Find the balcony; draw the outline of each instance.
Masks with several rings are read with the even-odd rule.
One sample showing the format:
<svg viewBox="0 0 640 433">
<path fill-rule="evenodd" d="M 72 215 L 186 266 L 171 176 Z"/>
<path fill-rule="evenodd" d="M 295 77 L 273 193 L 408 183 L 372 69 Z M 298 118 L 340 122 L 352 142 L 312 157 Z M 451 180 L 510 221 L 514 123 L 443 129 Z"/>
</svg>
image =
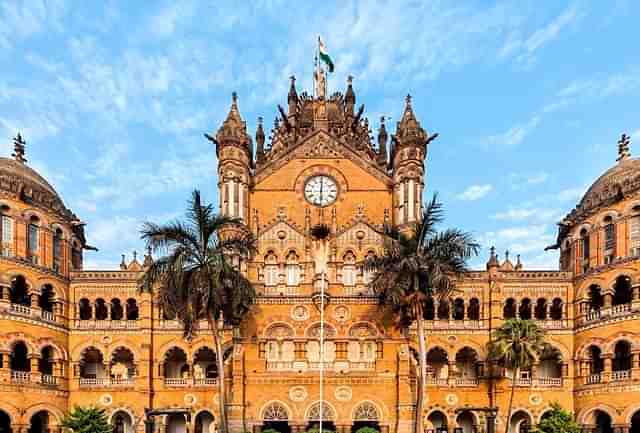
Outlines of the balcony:
<svg viewBox="0 0 640 433">
<path fill-rule="evenodd" d="M 479 384 L 479 379 L 476 377 L 456 377 L 454 381 L 454 385 L 457 387 L 477 387 Z"/>
<path fill-rule="evenodd" d="M 538 386 L 545 387 L 562 387 L 563 383 L 563 381 L 561 377 L 558 378 L 554 377 L 539 377 L 538 376 L 537 381 Z"/>
<path fill-rule="evenodd" d="M 586 377 L 586 384 L 597 384 L 602 382 L 602 374 L 600 373 L 595 373 L 597 374 L 592 374 Z"/>
<path fill-rule="evenodd" d="M 440 377 L 428 376 L 426 379 L 426 384 L 429 386 L 447 386 L 448 384 L 448 378 L 444 377 Z"/>
<path fill-rule="evenodd" d="M 190 386 L 199 387 L 208 387 L 213 386 L 218 384 L 217 378 L 174 378 L 164 377 L 164 385 L 168 387 L 186 387 Z"/>
<path fill-rule="evenodd" d="M 611 381 L 623 381 L 630 380 L 631 378 L 631 370 L 621 370 L 617 371 L 613 371 L 611 377 Z"/>
<path fill-rule="evenodd" d="M 11 382 L 13 383 L 20 384 L 24 384 L 31 383 L 31 381 L 32 377 L 30 372 L 18 371 L 11 370 Z"/>
<path fill-rule="evenodd" d="M 15 315 L 29 318 L 51 323 L 56 323 L 56 316 L 54 312 L 45 311 L 38 308 L 33 308 L 29 306 L 20 304 L 10 303 L 8 310 L 11 314 Z"/>
<path fill-rule="evenodd" d="M 135 385 L 136 377 L 126 378 L 84 378 L 80 377 L 79 380 L 79 386 L 82 388 L 110 387 L 130 387 Z"/>
<path fill-rule="evenodd" d="M 76 320 L 76 329 L 113 329 L 115 330 L 120 329 L 137 329 L 139 326 L 138 320 Z"/>
</svg>

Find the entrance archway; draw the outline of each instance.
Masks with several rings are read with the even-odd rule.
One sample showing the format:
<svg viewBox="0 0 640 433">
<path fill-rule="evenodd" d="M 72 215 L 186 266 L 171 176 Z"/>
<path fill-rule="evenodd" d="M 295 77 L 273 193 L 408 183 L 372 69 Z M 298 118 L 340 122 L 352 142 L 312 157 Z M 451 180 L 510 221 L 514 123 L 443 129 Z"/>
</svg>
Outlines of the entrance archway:
<svg viewBox="0 0 640 433">
<path fill-rule="evenodd" d="M 457 417 L 456 420 L 459 429 L 461 429 L 461 433 L 474 433 L 475 431 L 474 429 L 475 419 L 474 415 L 469 410 L 461 412 Z"/>
<path fill-rule="evenodd" d="M 635 412 L 631 419 L 631 422 L 630 429 L 629 433 L 640 433 L 640 409 L 639 411 Z"/>
<path fill-rule="evenodd" d="M 514 413 L 511 418 L 509 428 L 509 433 L 527 433 L 530 431 L 532 424 L 532 420 L 530 416 L 527 412 L 521 410 Z"/>
<path fill-rule="evenodd" d="M 354 409 L 352 417 L 353 421 L 351 431 L 353 433 L 357 433 L 360 428 L 367 427 L 380 431 L 380 427 L 379 423 L 380 419 L 380 415 L 375 405 L 370 402 L 362 402 Z"/>
<path fill-rule="evenodd" d="M 11 424 L 11 419 L 9 415 L 5 412 L 0 410 L 0 433 L 12 433 Z"/>
<path fill-rule="evenodd" d="M 262 431 L 269 429 L 274 430 L 280 433 L 292 433 L 289 424 L 289 414 L 285 405 L 279 402 L 272 402 L 264 408 L 262 415 L 263 424 L 262 427 Z"/>
<path fill-rule="evenodd" d="M 167 417 L 166 433 L 186 433 L 187 429 L 186 428 L 186 422 L 184 414 L 172 414 Z"/>
<path fill-rule="evenodd" d="M 50 418 L 49 414 L 45 409 L 36 413 L 31 417 L 30 422 L 30 426 L 27 433 L 49 433 L 49 424 Z"/>
<path fill-rule="evenodd" d="M 330 405 L 325 402 L 322 402 L 322 430 L 336 432 L 335 422 L 336 416 L 334 409 Z M 307 423 L 306 430 L 315 429 L 319 429 L 320 411 L 320 402 L 316 402 L 307 410 Z"/>
<path fill-rule="evenodd" d="M 436 410 L 427 416 L 427 421 L 426 425 L 427 431 L 430 431 L 434 433 L 438 433 L 444 431 L 448 431 L 448 423 L 447 418 L 445 414 L 441 412 Z"/>
<path fill-rule="evenodd" d="M 214 433 L 215 429 L 215 421 L 214 417 L 210 412 L 205 410 L 198 413 L 195 420 L 195 433 Z"/>
<path fill-rule="evenodd" d="M 607 413 L 603 411 L 597 410 L 594 414 L 596 428 L 594 433 L 613 433 L 612 423 L 612 419 Z"/>
<path fill-rule="evenodd" d="M 121 410 L 113 414 L 111 423 L 113 427 L 113 433 L 134 433 L 133 425 L 133 421 L 128 413 Z"/>
</svg>

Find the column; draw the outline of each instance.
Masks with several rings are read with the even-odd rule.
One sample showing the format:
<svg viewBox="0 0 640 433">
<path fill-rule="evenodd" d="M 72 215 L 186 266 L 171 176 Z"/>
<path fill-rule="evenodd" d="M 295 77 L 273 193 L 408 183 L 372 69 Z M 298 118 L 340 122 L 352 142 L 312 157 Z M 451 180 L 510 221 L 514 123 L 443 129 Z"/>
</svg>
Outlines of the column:
<svg viewBox="0 0 640 433">
<path fill-rule="evenodd" d="M 604 294 L 604 309 L 608 309 L 611 308 L 612 304 L 613 297 L 612 293 L 608 293 Z"/>
<path fill-rule="evenodd" d="M 228 195 L 227 197 L 228 201 L 227 206 L 228 204 L 228 210 L 227 214 L 232 217 L 235 216 L 234 211 L 235 198 L 234 189 L 235 185 L 233 180 L 229 180 L 227 186 L 228 184 Z"/>
<path fill-rule="evenodd" d="M 602 383 L 606 383 L 610 382 L 610 380 L 612 372 L 612 368 L 613 354 L 602 354 L 602 358 L 604 359 L 604 370 L 602 373 Z"/>
<path fill-rule="evenodd" d="M 30 382 L 35 383 L 39 383 L 40 381 L 41 374 L 39 371 L 39 361 L 41 358 L 39 354 L 32 354 L 29 356 L 30 368 Z"/>
<path fill-rule="evenodd" d="M 402 224 L 404 221 L 404 208 L 405 210 L 404 201 L 404 183 L 400 182 L 399 186 L 398 195 L 398 224 Z"/>
<path fill-rule="evenodd" d="M 238 214 L 237 216 L 244 221 L 245 220 L 244 209 L 244 195 L 245 189 L 243 183 L 239 182 L 238 185 Z"/>
<path fill-rule="evenodd" d="M 447 382 L 450 387 L 455 386 L 455 380 L 456 376 L 454 373 L 456 366 L 455 359 L 453 360 L 448 360 L 448 378 Z"/>
<path fill-rule="evenodd" d="M 415 219 L 415 195 L 414 180 L 410 179 L 408 182 L 408 198 L 407 202 L 408 206 L 408 222 L 413 222 Z"/>
<path fill-rule="evenodd" d="M 538 375 L 539 369 L 539 362 L 534 362 L 531 367 L 531 383 L 533 384 L 537 384 L 539 379 Z"/>
</svg>

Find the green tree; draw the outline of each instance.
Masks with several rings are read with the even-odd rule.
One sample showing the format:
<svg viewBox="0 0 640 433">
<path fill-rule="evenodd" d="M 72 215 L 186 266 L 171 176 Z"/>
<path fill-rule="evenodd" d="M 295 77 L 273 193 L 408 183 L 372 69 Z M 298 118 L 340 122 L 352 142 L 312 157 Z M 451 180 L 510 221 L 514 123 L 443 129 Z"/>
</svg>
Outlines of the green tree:
<svg viewBox="0 0 640 433">
<path fill-rule="evenodd" d="M 575 420 L 573 416 L 570 412 L 566 411 L 557 403 L 553 403 L 552 408 L 540 422 L 532 432 L 533 433 L 581 433 L 581 427 Z"/>
<path fill-rule="evenodd" d="M 62 427 L 72 430 L 75 433 L 112 433 L 112 428 L 108 421 L 105 410 L 90 406 L 86 407 L 75 406 L 72 411 L 65 415 L 61 423 Z"/>
<path fill-rule="evenodd" d="M 470 234 L 457 229 L 437 230 L 437 225 L 443 221 L 443 212 L 442 205 L 435 194 L 427 204 L 420 220 L 406 229 L 395 227 L 385 227 L 384 252 L 381 256 L 368 259 L 365 263 L 365 268 L 376 272 L 369 286 L 380 296 L 381 302 L 391 310 L 399 327 L 405 329 L 415 322 L 417 326 L 419 353 L 418 364 L 419 368 L 415 417 L 415 432 L 423 432 L 423 418 L 424 394 L 426 387 L 426 341 L 423 324 L 423 311 L 428 300 L 433 297 L 448 301 L 455 288 L 455 282 L 467 268 L 467 260 L 478 253 L 479 247 Z"/>
<path fill-rule="evenodd" d="M 239 269 L 239 263 L 255 253 L 255 240 L 240 220 L 216 215 L 211 204 L 203 203 L 199 191 L 195 189 L 188 204 L 184 221 L 175 221 L 160 225 L 145 221 L 141 230 L 141 237 L 152 250 L 161 254 L 145 272 L 140 283 L 140 291 L 155 293 L 160 304 L 166 311 L 174 314 L 183 325 L 185 339 L 191 339 L 197 330 L 200 319 L 205 319 L 213 336 L 218 374 L 220 417 L 219 427 L 222 433 L 228 432 L 225 396 L 224 361 L 222 347 L 222 331 L 219 326 L 219 319 L 223 316 L 225 323 L 238 326 L 249 310 L 255 298 L 255 289 Z M 221 237 L 219 232 L 226 228 L 233 228 L 230 235 Z"/>
<path fill-rule="evenodd" d="M 507 413 L 505 427 L 505 433 L 508 433 L 514 395 L 518 377 L 521 370 L 530 368 L 544 348 L 544 333 L 542 329 L 537 326 L 535 322 L 531 320 L 509 319 L 493 332 L 492 339 L 488 348 L 491 361 L 502 362 L 505 367 L 512 370 L 512 382 L 510 398 Z"/>
</svg>

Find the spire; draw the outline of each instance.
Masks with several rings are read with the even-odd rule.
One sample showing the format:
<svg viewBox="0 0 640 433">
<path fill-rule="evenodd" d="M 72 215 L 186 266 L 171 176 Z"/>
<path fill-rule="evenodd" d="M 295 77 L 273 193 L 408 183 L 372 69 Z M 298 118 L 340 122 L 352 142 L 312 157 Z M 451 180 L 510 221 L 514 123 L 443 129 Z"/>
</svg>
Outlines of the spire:
<svg viewBox="0 0 640 433">
<path fill-rule="evenodd" d="M 523 269 L 523 265 L 521 261 L 521 257 L 519 253 L 517 256 L 517 262 L 515 266 L 515 270 L 518 271 Z"/>
<path fill-rule="evenodd" d="M 493 267 L 499 267 L 499 264 L 498 259 L 495 253 L 495 248 L 493 245 L 490 249 L 490 257 L 486 265 L 487 269 L 487 270 Z"/>
<path fill-rule="evenodd" d="M 347 81 L 348 86 L 346 91 L 344 101 L 345 99 L 345 111 L 349 116 L 353 116 L 356 99 L 352 84 L 353 82 L 353 77 L 349 74 Z"/>
<path fill-rule="evenodd" d="M 147 269 L 153 264 L 152 251 L 151 247 L 149 246 L 147 249 L 147 253 L 144 257 L 143 266 L 143 268 Z"/>
<path fill-rule="evenodd" d="M 414 144 L 422 144 L 425 142 L 427 134 L 421 126 L 413 111 L 412 104 L 412 98 L 410 94 L 408 94 L 405 99 L 405 105 L 403 114 L 400 121 L 397 125 L 396 135 L 402 140 L 404 138 L 415 138 L 418 142 Z"/>
<path fill-rule="evenodd" d="M 380 124 L 378 136 L 378 162 L 382 165 L 386 164 L 387 158 L 387 144 L 388 136 L 385 125 L 385 118 L 383 115 L 380 120 Z"/>
<path fill-rule="evenodd" d="M 501 270 L 506 271 L 512 271 L 514 268 L 512 263 L 509 258 L 509 250 L 505 251 L 505 261 L 503 262 L 501 266 Z"/>
<path fill-rule="evenodd" d="M 255 137 L 257 146 L 256 151 L 256 158 L 257 162 L 261 162 L 264 158 L 264 148 L 265 136 L 263 128 L 263 118 L 258 116 L 258 124 Z"/>
<path fill-rule="evenodd" d="M 295 86 L 296 77 L 293 74 L 290 78 L 291 81 L 288 96 L 288 115 L 291 116 L 295 115 L 297 110 L 298 98 L 297 92 Z"/>
<path fill-rule="evenodd" d="M 243 141 L 247 140 L 244 144 L 248 145 L 248 137 L 246 133 L 246 124 L 242 118 L 238 108 L 238 101 L 237 92 L 232 92 L 232 103 L 226 119 L 218 132 L 218 142 L 225 138 L 233 138 Z"/>
<path fill-rule="evenodd" d="M 125 254 L 122 254 L 121 257 L 120 270 L 125 270 L 127 269 L 127 265 L 125 261 Z"/>
<path fill-rule="evenodd" d="M 26 143 L 22 137 L 20 133 L 13 139 L 14 145 L 14 152 L 12 155 L 15 159 L 17 161 L 24 164 L 28 161 L 25 157 L 25 147 Z"/>
<path fill-rule="evenodd" d="M 621 162 L 629 158 L 630 158 L 630 137 L 623 133 L 617 143 L 618 145 L 618 155 L 617 162 Z"/>
</svg>

